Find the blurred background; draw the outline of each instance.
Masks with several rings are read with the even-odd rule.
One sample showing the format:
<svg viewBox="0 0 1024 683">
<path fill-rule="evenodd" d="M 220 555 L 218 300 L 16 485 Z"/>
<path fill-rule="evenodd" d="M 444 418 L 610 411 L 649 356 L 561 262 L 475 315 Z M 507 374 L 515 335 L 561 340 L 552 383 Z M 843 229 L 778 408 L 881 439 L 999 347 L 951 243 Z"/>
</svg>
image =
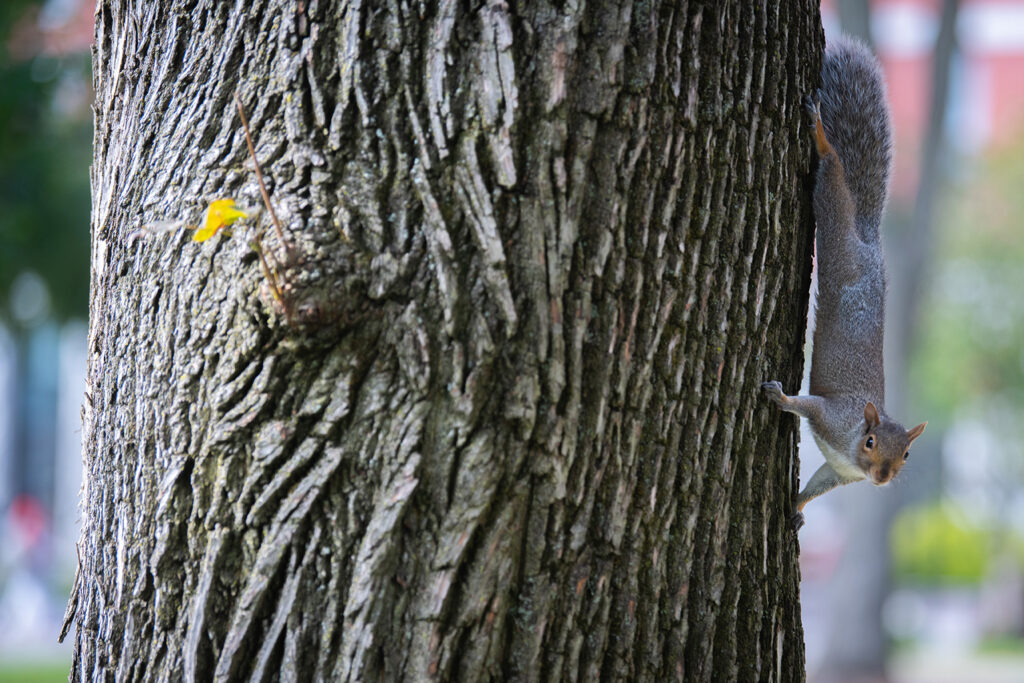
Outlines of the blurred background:
<svg viewBox="0 0 1024 683">
<path fill-rule="evenodd" d="M 886 69 L 895 125 L 895 172 L 885 234 L 889 281 L 887 337 L 888 412 L 908 424 L 929 421 L 903 474 L 884 489 L 852 484 L 811 503 L 801 535 L 802 599 L 809 680 L 819 683 L 891 681 L 895 683 L 1024 681 L 1024 346 L 1024 0 L 825 0 L 822 8 L 827 37 L 842 29 L 871 42 Z M 80 477 L 80 409 L 84 388 L 88 288 L 91 133 L 89 56 L 95 0 L 5 0 L 0 6 L 0 641 L 0 680 L 66 680 L 71 649 L 55 644 L 75 567 Z M 823 461 L 808 432 L 801 440 L 802 481 Z"/>
<path fill-rule="evenodd" d="M 827 38 L 841 30 L 869 41 L 884 65 L 894 117 L 895 151 L 892 193 L 883 229 L 889 285 L 886 331 L 887 412 L 909 426 L 928 420 L 927 431 L 915 442 L 906 468 L 889 487 L 852 484 L 809 504 L 801 536 L 802 600 L 809 681 L 819 682 L 974 683 L 1024 681 L 1024 171 L 1024 3 L 1019 0 L 825 0 L 822 9 Z M 823 460 L 806 428 L 801 435 L 801 481 L 806 481 Z"/>
<path fill-rule="evenodd" d="M 0 5 L 0 681 L 66 680 L 71 658 L 70 645 L 58 646 L 56 641 L 74 574 L 78 515 L 77 501 L 81 478 L 80 411 L 84 389 L 89 266 L 89 169 L 92 137 L 90 55 L 93 27 L 94 0 L 4 0 Z"/>
</svg>

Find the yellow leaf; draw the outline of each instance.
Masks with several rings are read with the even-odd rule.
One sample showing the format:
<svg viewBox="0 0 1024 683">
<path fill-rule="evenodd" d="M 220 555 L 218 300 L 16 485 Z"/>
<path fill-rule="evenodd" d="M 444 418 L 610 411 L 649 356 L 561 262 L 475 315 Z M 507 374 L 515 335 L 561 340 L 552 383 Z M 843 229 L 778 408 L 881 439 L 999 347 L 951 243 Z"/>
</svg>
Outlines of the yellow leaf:
<svg viewBox="0 0 1024 683">
<path fill-rule="evenodd" d="M 213 236 L 221 229 L 232 224 L 240 219 L 248 218 L 248 214 L 237 207 L 233 199 L 219 199 L 214 201 L 209 205 L 203 225 L 194 233 L 193 240 L 197 242 L 202 242 Z"/>
</svg>

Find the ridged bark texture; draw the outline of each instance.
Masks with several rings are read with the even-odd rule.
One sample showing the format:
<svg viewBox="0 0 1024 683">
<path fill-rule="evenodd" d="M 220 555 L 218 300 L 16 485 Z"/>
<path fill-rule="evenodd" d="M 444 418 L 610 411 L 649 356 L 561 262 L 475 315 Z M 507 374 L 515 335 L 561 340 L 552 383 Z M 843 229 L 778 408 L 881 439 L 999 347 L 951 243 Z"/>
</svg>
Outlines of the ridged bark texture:
<svg viewBox="0 0 1024 683">
<path fill-rule="evenodd" d="M 796 539 L 787 523 L 795 481 L 795 423 L 764 402 L 758 385 L 771 377 L 795 388 L 800 378 L 810 260 L 810 143 L 799 100 L 815 86 L 823 40 L 815 2 L 421 2 L 100 0 L 97 16 L 92 308 L 81 565 L 68 611 L 75 628 L 74 680 L 482 680 L 796 681 L 803 678 Z M 287 305 L 274 301 L 244 226 L 199 245 L 184 231 L 138 230 L 180 216 L 198 223 L 205 203 L 222 196 L 258 207 L 259 196 L 232 93 L 237 90 L 249 113 L 257 153 L 292 253 L 275 236 L 264 213 L 256 222 Z"/>
</svg>

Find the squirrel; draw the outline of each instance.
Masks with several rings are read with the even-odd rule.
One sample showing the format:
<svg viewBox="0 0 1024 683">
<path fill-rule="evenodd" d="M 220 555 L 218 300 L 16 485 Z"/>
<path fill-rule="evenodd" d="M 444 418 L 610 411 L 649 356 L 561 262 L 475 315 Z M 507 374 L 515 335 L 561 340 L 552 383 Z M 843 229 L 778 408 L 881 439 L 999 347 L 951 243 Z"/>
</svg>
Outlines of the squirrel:
<svg viewBox="0 0 1024 683">
<path fill-rule="evenodd" d="M 782 409 L 808 419 L 815 440 L 826 459 L 794 501 L 793 526 L 797 531 L 804 524 L 803 509 L 807 502 L 841 485 L 865 479 L 878 486 L 888 483 L 899 471 L 908 457 L 910 444 L 924 432 L 926 422 L 907 430 L 884 412 L 883 336 L 884 330 L 885 276 L 879 229 L 888 193 L 892 143 L 891 120 L 881 68 L 871 51 L 856 39 L 841 37 L 827 45 L 821 73 L 822 86 L 813 97 L 804 97 L 804 107 L 812 120 L 812 132 L 819 160 L 813 196 L 816 231 L 818 287 L 810 380 L 810 396 L 787 396 L 778 380 L 761 384 L 768 397 Z"/>
</svg>

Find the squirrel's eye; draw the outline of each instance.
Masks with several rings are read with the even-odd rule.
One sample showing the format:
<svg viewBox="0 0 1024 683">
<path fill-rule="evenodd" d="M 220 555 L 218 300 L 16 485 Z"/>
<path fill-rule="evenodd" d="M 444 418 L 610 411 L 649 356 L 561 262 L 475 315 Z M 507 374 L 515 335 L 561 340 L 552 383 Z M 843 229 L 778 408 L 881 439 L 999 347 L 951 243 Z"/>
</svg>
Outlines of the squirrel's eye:
<svg viewBox="0 0 1024 683">
<path fill-rule="evenodd" d="M 907 452 L 905 452 L 903 456 L 903 460 L 906 461 L 909 457 L 909 451 Z"/>
<path fill-rule="evenodd" d="M 874 440 L 873 437 L 869 436 L 866 441 L 865 446 L 868 449 L 872 449 L 874 444 Z"/>
</svg>

